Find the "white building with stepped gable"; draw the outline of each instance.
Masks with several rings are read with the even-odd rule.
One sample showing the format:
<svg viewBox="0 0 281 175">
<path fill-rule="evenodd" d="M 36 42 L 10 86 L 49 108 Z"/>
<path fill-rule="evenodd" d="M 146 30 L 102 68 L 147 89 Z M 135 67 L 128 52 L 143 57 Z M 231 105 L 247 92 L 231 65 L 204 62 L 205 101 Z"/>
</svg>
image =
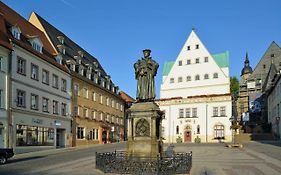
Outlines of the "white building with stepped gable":
<svg viewBox="0 0 281 175">
<path fill-rule="evenodd" d="M 165 118 L 162 124 L 162 134 L 165 140 L 163 141 L 170 143 L 178 141 L 187 142 L 194 142 L 198 141 L 205 142 L 231 141 L 232 136 L 230 127 L 231 123 L 229 119 L 232 115 L 232 106 L 230 90 L 229 63 L 229 53 L 227 52 L 211 55 L 193 29 L 175 61 L 166 62 L 163 71 L 163 78 L 160 91 L 160 98 L 158 102 L 160 109 L 165 112 Z"/>
</svg>

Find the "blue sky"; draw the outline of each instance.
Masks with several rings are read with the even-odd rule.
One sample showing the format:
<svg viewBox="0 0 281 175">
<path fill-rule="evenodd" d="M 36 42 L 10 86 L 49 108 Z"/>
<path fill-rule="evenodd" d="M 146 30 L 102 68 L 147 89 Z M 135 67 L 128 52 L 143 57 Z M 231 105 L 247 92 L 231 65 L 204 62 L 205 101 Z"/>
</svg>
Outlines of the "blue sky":
<svg viewBox="0 0 281 175">
<path fill-rule="evenodd" d="M 128 0 L 38 0 L 4 0 L 2 1 L 27 19 L 32 11 L 35 11 L 49 22 L 98 59 L 107 73 L 111 75 L 112 81 L 124 91 L 135 98 L 136 84 L 133 65 L 142 55 L 142 50 L 148 48 L 152 50 L 151 55 L 160 65 L 156 79 L 156 87 L 157 97 L 159 98 L 163 66 L 164 62 L 175 60 L 188 36 L 191 31 L 192 27 L 196 27 L 196 32 L 211 54 L 218 53 L 228 50 L 230 53 L 230 75 L 239 77 L 242 69 L 246 51 L 248 51 L 250 61 L 250 65 L 254 68 L 273 40 L 281 47 L 281 0 L 275 0 L 176 0 L 142 0 L 140 1 Z"/>
</svg>

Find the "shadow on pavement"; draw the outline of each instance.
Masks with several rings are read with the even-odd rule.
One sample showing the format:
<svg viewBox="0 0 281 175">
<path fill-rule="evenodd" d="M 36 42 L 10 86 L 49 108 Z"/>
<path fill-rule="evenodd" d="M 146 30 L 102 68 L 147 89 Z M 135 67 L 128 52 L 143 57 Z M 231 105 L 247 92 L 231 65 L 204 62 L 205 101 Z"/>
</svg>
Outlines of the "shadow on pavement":
<svg viewBox="0 0 281 175">
<path fill-rule="evenodd" d="M 21 158 L 9 159 L 7 163 L 8 164 L 14 163 L 18 162 L 31 160 L 38 159 L 46 157 L 47 156 L 35 156 L 33 157 Z"/>
</svg>

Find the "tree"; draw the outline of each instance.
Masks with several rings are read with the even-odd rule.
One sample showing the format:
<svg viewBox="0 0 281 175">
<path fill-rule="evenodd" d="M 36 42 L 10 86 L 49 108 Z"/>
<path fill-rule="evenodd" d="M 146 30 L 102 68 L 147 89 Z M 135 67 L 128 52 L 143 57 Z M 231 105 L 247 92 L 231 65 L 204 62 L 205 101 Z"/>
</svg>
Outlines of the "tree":
<svg viewBox="0 0 281 175">
<path fill-rule="evenodd" d="M 232 94 L 238 91 L 239 89 L 239 83 L 238 79 L 234 76 L 233 76 L 231 77 L 230 78 L 230 90 Z"/>
</svg>

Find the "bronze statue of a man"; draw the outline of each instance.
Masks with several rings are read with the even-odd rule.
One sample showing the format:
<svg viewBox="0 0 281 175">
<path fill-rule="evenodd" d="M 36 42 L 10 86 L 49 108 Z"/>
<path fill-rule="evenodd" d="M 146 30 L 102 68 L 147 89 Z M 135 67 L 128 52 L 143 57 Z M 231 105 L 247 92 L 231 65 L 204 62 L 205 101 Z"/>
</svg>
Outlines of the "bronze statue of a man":
<svg viewBox="0 0 281 175">
<path fill-rule="evenodd" d="M 154 100 L 156 96 L 155 89 L 154 77 L 156 76 L 158 67 L 159 67 L 158 63 L 153 60 L 152 59 L 150 56 L 151 50 L 147 49 L 145 49 L 144 51 L 143 49 L 144 58 L 139 59 L 134 65 L 135 70 L 135 74 L 137 81 L 137 96 L 136 98 L 138 102 L 147 102 L 152 101 Z"/>
</svg>

